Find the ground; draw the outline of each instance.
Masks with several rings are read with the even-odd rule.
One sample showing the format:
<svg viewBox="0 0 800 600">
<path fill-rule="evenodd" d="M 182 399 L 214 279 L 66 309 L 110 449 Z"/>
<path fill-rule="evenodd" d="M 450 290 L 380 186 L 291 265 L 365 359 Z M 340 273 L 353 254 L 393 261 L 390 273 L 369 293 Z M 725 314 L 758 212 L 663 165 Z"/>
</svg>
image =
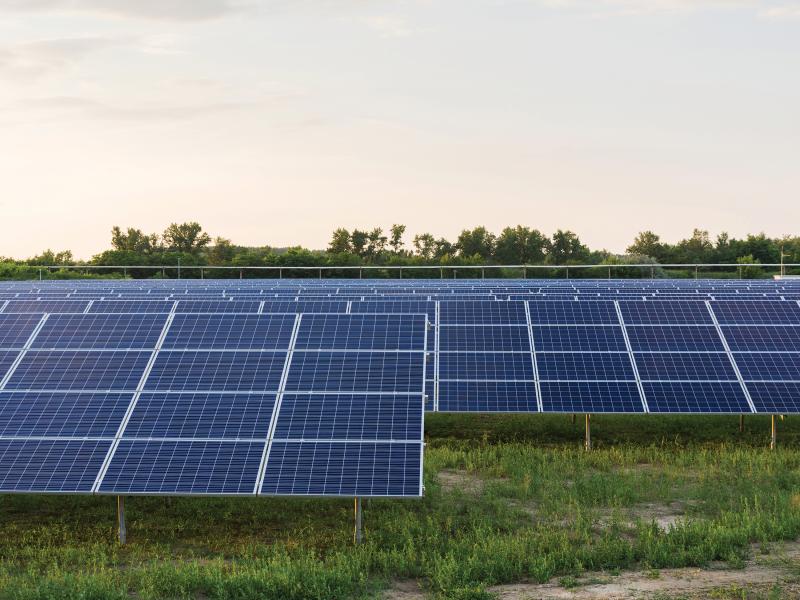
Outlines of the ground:
<svg viewBox="0 0 800 600">
<path fill-rule="evenodd" d="M 148 599 L 163 598 L 230 599 L 383 598 L 397 600 L 432 598 L 484 599 L 713 598 L 719 599 L 800 598 L 800 419 L 779 421 L 779 447 L 768 450 L 769 418 L 747 416 L 743 433 L 737 417 L 598 416 L 592 419 L 594 450 L 582 450 L 583 421 L 567 416 L 515 415 L 430 415 L 426 416 L 425 497 L 421 500 L 365 500 L 365 543 L 357 548 L 352 542 L 352 500 L 131 498 L 127 501 L 129 545 L 116 544 L 113 497 L 0 496 L 0 599 Z"/>
</svg>

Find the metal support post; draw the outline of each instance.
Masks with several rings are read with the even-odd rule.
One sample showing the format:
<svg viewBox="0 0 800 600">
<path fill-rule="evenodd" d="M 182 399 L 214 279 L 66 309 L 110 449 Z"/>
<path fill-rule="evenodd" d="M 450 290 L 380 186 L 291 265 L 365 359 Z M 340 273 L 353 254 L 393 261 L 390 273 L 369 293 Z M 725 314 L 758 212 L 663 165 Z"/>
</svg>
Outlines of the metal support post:
<svg viewBox="0 0 800 600">
<path fill-rule="evenodd" d="M 359 279 L 362 279 L 363 275 L 363 269 L 359 267 Z"/>
<path fill-rule="evenodd" d="M 123 545 L 126 544 L 126 536 L 125 513 L 124 496 L 118 496 L 117 499 L 118 527 L 118 535 L 119 543 Z"/>
<path fill-rule="evenodd" d="M 569 279 L 569 267 L 565 267 L 566 275 L 566 279 Z"/>
<path fill-rule="evenodd" d="M 588 451 L 592 449 L 591 435 L 590 422 L 590 414 L 587 413 L 585 416 L 585 450 Z"/>
<path fill-rule="evenodd" d="M 354 514 L 355 518 L 354 537 L 354 543 L 358 544 L 362 543 L 363 538 L 362 525 L 362 501 L 360 497 L 354 497 Z"/>
<path fill-rule="evenodd" d="M 399 279 L 402 279 L 403 278 L 402 271 L 402 266 L 399 270 Z"/>
<path fill-rule="evenodd" d="M 744 432 L 744 415 L 740 415 L 739 422 L 739 432 L 742 433 Z"/>
<path fill-rule="evenodd" d="M 776 448 L 777 440 L 776 415 L 771 415 L 771 434 L 770 449 L 773 450 Z"/>
<path fill-rule="evenodd" d="M 243 279 L 243 272 L 241 269 L 239 270 L 240 280 Z"/>
<path fill-rule="evenodd" d="M 39 279 L 41 282 L 42 278 L 42 270 L 40 267 L 39 272 Z"/>
<path fill-rule="evenodd" d="M 574 425 L 576 421 L 576 415 L 573 413 L 571 416 L 571 423 Z"/>
</svg>

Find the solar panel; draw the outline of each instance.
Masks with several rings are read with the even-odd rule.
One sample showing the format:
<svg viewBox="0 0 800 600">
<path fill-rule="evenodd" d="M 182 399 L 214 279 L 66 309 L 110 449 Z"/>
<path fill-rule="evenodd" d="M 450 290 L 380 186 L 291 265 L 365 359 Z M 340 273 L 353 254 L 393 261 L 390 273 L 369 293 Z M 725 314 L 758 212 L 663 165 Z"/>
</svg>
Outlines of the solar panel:
<svg viewBox="0 0 800 600">
<path fill-rule="evenodd" d="M 531 321 L 534 325 L 558 325 L 619 324 L 618 316 L 613 302 L 605 301 L 578 302 L 574 301 L 529 301 Z"/>
<path fill-rule="evenodd" d="M 705 302 L 691 301 L 665 300 L 639 301 L 626 300 L 619 303 L 621 313 L 626 325 L 665 325 L 714 324 Z"/>
<path fill-rule="evenodd" d="M 517 381 L 508 382 L 468 381 L 440 381 L 439 386 L 439 399 L 438 410 L 442 412 L 538 412 L 536 386 L 534 381 L 523 382 Z"/>
<path fill-rule="evenodd" d="M 792 302 L 756 301 L 746 301 L 742 302 L 732 301 L 717 301 L 711 305 L 719 323 L 723 325 L 741 324 L 748 325 L 800 325 L 800 306 Z"/>
<path fill-rule="evenodd" d="M 134 314 L 52 314 L 43 325 L 31 347 L 35 349 L 91 349 L 95 350 L 118 349 L 137 349 L 154 348 L 167 319 L 166 315 Z"/>
<path fill-rule="evenodd" d="M 626 330 L 633 350 L 641 352 L 699 351 L 724 351 L 724 346 L 717 330 L 712 326 L 627 326 Z"/>
<path fill-rule="evenodd" d="M 548 351 L 571 352 L 585 352 L 589 351 L 602 352 L 625 351 L 627 350 L 621 327 L 615 326 L 540 326 L 533 328 L 534 341 L 537 352 Z"/>
<path fill-rule="evenodd" d="M 177 304 L 175 310 L 176 313 L 258 313 L 262 304 L 258 301 L 241 301 L 219 300 L 186 300 L 180 299 Z"/>
<path fill-rule="evenodd" d="M 278 315 L 176 314 L 164 340 L 162 347 L 166 349 L 221 350 L 288 350 L 295 319 L 295 315 Z"/>
<path fill-rule="evenodd" d="M 800 382 L 776 382 L 748 382 L 747 387 L 757 412 L 769 414 L 793 414 L 800 413 Z"/>
<path fill-rule="evenodd" d="M 61 300 L 10 300 L 4 310 L 4 313 L 83 313 L 88 305 L 88 300 L 70 300 L 65 299 Z"/>
<path fill-rule="evenodd" d="M 94 300 L 88 310 L 88 314 L 103 313 L 148 313 L 146 314 L 159 313 L 165 314 L 171 312 L 175 305 L 174 301 L 133 300 Z"/>
<path fill-rule="evenodd" d="M 22 349 L 37 327 L 40 323 L 42 319 L 41 315 L 25 314 L 0 314 L 0 348 L 9 349 Z"/>
<path fill-rule="evenodd" d="M 596 382 L 544 382 L 540 383 L 542 405 L 544 412 L 569 413 L 639 413 L 644 411 L 637 384 L 633 382 L 600 381 Z"/>
<path fill-rule="evenodd" d="M 525 305 L 523 302 L 495 302 L 487 301 L 465 302 L 456 301 L 456 302 L 447 301 L 440 304 L 440 325 L 526 325 Z"/>
<path fill-rule="evenodd" d="M 43 351 L 29 351 L 24 355 L 5 386 L 5 390 L 53 390 L 76 391 L 118 391 L 135 390 L 144 372 L 152 352 L 128 351 Z"/>
<path fill-rule="evenodd" d="M 625 353 L 537 353 L 536 357 L 540 381 L 547 381 L 598 381 L 605 380 L 616 381 L 635 380 L 634 374 L 629 355 Z"/>
<path fill-rule="evenodd" d="M 740 414 L 752 412 L 750 408 L 741 386 L 738 382 L 642 382 L 650 411 L 656 413 L 729 413 Z"/>
<path fill-rule="evenodd" d="M 744 380 L 749 381 L 800 381 L 800 353 L 782 353 L 772 352 L 767 353 L 751 352 L 740 352 L 734 354 L 735 360 Z"/>
<path fill-rule="evenodd" d="M 785 352 L 800 351 L 800 327 L 775 325 L 765 325 L 763 326 L 724 326 L 723 332 L 732 351 L 780 351 Z"/>
<path fill-rule="evenodd" d="M 210 392 L 229 391 L 239 392 L 250 391 L 261 392 L 278 390 L 287 352 L 194 351 L 178 351 L 162 350 L 157 356 L 145 384 L 145 389 L 155 391 L 206 391 Z"/>
</svg>

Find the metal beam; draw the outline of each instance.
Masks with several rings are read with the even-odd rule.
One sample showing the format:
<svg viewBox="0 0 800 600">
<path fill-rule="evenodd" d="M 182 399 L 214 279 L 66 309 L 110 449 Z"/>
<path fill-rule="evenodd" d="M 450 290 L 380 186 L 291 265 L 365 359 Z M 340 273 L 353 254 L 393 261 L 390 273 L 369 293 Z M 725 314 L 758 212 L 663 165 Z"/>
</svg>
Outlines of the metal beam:
<svg viewBox="0 0 800 600">
<path fill-rule="evenodd" d="M 354 531 L 354 544 L 361 544 L 363 540 L 362 521 L 362 501 L 361 497 L 354 497 L 354 516 L 355 520 Z"/>
<path fill-rule="evenodd" d="M 118 538 L 121 545 L 126 545 L 127 534 L 125 520 L 125 505 L 123 496 L 117 496 L 117 505 L 118 527 Z"/>
</svg>

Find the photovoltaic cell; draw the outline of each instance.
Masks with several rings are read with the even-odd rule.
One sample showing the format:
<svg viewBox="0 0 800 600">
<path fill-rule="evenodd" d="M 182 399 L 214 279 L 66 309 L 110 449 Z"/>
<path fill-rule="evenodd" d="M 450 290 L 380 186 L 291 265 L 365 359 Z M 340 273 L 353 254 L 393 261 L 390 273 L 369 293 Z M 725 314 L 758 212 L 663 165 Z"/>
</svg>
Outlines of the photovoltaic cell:
<svg viewBox="0 0 800 600">
<path fill-rule="evenodd" d="M 120 390 L 135 390 L 143 374 L 152 352 L 78 351 L 29 351 L 24 356 L 6 386 L 5 390 Z"/>
<path fill-rule="evenodd" d="M 724 326 L 723 333 L 732 351 L 800 351 L 800 327 L 788 326 Z"/>
<path fill-rule="evenodd" d="M 734 358 L 744 380 L 749 381 L 800 381 L 800 353 L 751 353 L 735 353 Z"/>
<path fill-rule="evenodd" d="M 64 299 L 62 300 L 11 300 L 3 312 L 6 313 L 83 313 L 88 304 L 88 300 L 70 300 Z"/>
<path fill-rule="evenodd" d="M 243 350 L 288 350 L 290 340 L 295 320 L 295 315 L 276 315 L 182 314 L 175 316 L 162 345 L 163 349 Z"/>
<path fill-rule="evenodd" d="M 453 327 L 441 326 L 440 331 L 440 352 L 452 352 L 456 351 L 475 352 L 492 352 L 513 351 L 530 352 L 530 342 L 527 327 L 515 326 L 477 326 Z"/>
<path fill-rule="evenodd" d="M 174 305 L 174 301 L 133 300 L 95 300 L 92 304 L 88 311 L 89 314 L 126 313 L 165 314 L 170 313 Z"/>
<path fill-rule="evenodd" d="M 89 493 L 111 445 L 111 441 L 67 440 L 0 440 L 0 492 L 16 492 Z"/>
<path fill-rule="evenodd" d="M 650 412 L 657 413 L 728 413 L 743 414 L 751 411 L 739 382 L 670 382 L 666 383 L 644 382 L 642 383 Z"/>
<path fill-rule="evenodd" d="M 544 382 L 540 384 L 544 412 L 579 413 L 634 413 L 643 412 L 643 406 L 636 382 Z"/>
<path fill-rule="evenodd" d="M 282 399 L 280 411 L 274 434 L 274 439 L 349 440 L 420 440 L 422 435 L 421 428 L 423 408 L 420 395 L 315 394 L 285 394 Z"/>
<path fill-rule="evenodd" d="M 283 301 L 269 300 L 264 303 L 262 310 L 263 313 L 291 313 L 295 314 L 304 313 L 345 313 L 347 309 L 347 301 L 317 301 L 313 300 Z M 387 312 L 399 312 L 397 311 L 384 311 Z"/>
<path fill-rule="evenodd" d="M 276 393 L 266 394 L 250 393 L 244 394 L 193 393 L 141 393 L 125 430 L 125 438 L 193 438 L 266 439 L 276 398 Z"/>
<path fill-rule="evenodd" d="M 4 378 L 10 368 L 19 355 L 20 351 L 0 351 L 0 381 Z"/>
<path fill-rule="evenodd" d="M 147 441 L 122 440 L 109 464 L 106 474 L 99 489 L 100 493 L 119 494 L 253 494 L 265 442 L 170 441 L 158 440 Z"/>
<path fill-rule="evenodd" d="M 35 349 L 153 349 L 162 331 L 167 319 L 166 315 L 148 314 L 54 314 L 49 317 L 36 337 L 31 347 Z"/>
<path fill-rule="evenodd" d="M 530 353 L 440 353 L 439 362 L 439 380 L 477 380 L 492 381 L 515 380 L 534 380 L 532 360 Z"/>
<path fill-rule="evenodd" d="M 670 300 L 653 300 L 641 301 L 627 300 L 620 302 L 620 310 L 626 325 L 664 325 L 713 324 L 713 320 L 705 303 L 700 301 Z"/>
<path fill-rule="evenodd" d="M 444 301 L 440 302 L 440 325 L 526 325 L 525 307 L 523 302 L 503 302 L 495 301 L 457 302 Z"/>
<path fill-rule="evenodd" d="M 656 352 L 685 351 L 724 351 L 724 347 L 715 326 L 628 326 L 626 329 L 633 351 L 649 351 Z"/>
<path fill-rule="evenodd" d="M 404 315 L 388 315 L 366 314 L 353 315 L 323 314 L 303 315 L 299 328 L 295 348 L 299 350 L 365 350 L 374 351 L 423 349 L 427 326 L 423 318 L 411 319 Z"/>
<path fill-rule="evenodd" d="M 757 412 L 769 414 L 793 414 L 800 413 L 800 382 L 748 382 L 746 385 Z"/>
<path fill-rule="evenodd" d="M 260 306 L 260 301 L 251 301 L 209 300 L 198 300 L 194 299 L 188 300 L 181 299 L 178 303 L 175 312 L 180 314 L 189 313 L 258 313 Z"/>
<path fill-rule="evenodd" d="M 114 437 L 125 413 L 133 398 L 133 393 L 93 393 L 43 392 L 2 392 L 0 396 L 0 437 Z"/>
<path fill-rule="evenodd" d="M 641 380 L 669 380 L 674 381 L 703 380 L 737 381 L 737 376 L 727 354 L 723 353 L 636 353 L 635 358 Z"/>
<path fill-rule="evenodd" d="M 627 380 L 636 380 L 628 353 L 537 353 L 537 362 L 539 377 L 542 381 L 608 380 L 612 381 Z"/>
<path fill-rule="evenodd" d="M 155 391 L 225 391 L 232 392 L 255 391 L 277 391 L 287 352 L 188 351 L 184 352 L 162 350 L 157 357 L 146 383 L 145 389 Z"/>
<path fill-rule="evenodd" d="M 800 325 L 800 306 L 793 302 L 745 301 L 719 301 L 711 303 L 713 310 L 719 323 L 725 325 L 740 324 L 751 325 L 755 324 L 776 325 Z"/>
<path fill-rule="evenodd" d="M 534 343 L 537 351 L 580 352 L 595 351 L 602 352 L 627 351 L 621 327 L 611 326 L 533 326 Z"/>
<path fill-rule="evenodd" d="M 422 393 L 424 358 L 421 353 L 364 353 L 294 352 L 286 384 L 286 391 Z"/>
<path fill-rule="evenodd" d="M 274 441 L 271 446 L 261 493 L 284 495 L 400 496 L 420 496 L 422 443 L 418 441 L 410 443 L 362 442 L 327 442 L 323 441 L 291 442 Z"/>
<path fill-rule="evenodd" d="M 0 348 L 15 349 L 22 349 L 42 319 L 41 315 L 27 314 L 0 314 Z"/>
<path fill-rule="evenodd" d="M 536 387 L 534 381 L 524 382 L 462 382 L 442 381 L 439 385 L 439 411 L 446 412 L 537 412 L 537 405 Z"/>
<path fill-rule="evenodd" d="M 614 303 L 610 301 L 583 301 L 579 302 L 574 301 L 533 301 L 529 302 L 531 321 L 534 325 L 552 325 L 619 324 L 619 320 Z"/>
</svg>

